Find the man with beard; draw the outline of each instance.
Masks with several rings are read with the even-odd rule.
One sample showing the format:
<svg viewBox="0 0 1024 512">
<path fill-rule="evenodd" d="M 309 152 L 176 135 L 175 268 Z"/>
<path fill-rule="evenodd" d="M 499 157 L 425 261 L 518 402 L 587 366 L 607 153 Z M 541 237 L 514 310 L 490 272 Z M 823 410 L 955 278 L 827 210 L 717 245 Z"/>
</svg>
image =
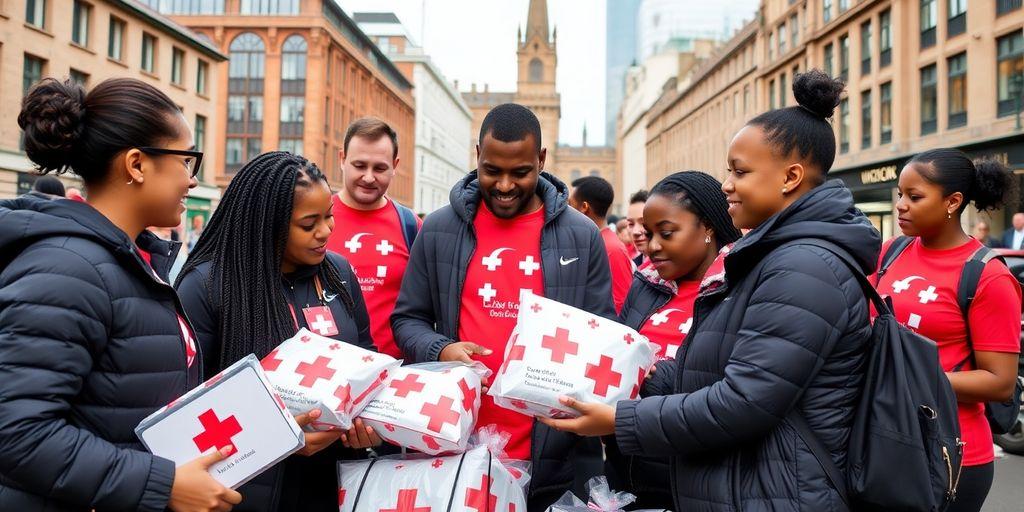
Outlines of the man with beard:
<svg viewBox="0 0 1024 512">
<path fill-rule="evenodd" d="M 542 148 L 539 120 L 529 109 L 516 104 L 501 104 L 489 112 L 481 125 L 477 167 L 453 188 L 448 205 L 428 216 L 411 255 L 392 320 L 396 342 L 408 362 L 447 361 L 480 361 L 495 372 L 503 362 L 506 343 L 515 327 L 521 289 L 609 318 L 614 318 L 609 267 L 602 240 L 595 223 L 567 205 L 568 188 L 555 177 L 543 171 L 547 149 Z M 586 473 L 586 450 L 579 450 L 580 438 L 548 429 L 530 417 L 496 406 L 488 395 L 483 397 L 477 426 L 495 425 L 512 436 L 506 450 L 511 458 L 532 461 L 528 510 L 543 510 L 570 487 L 578 473 Z"/>
</svg>

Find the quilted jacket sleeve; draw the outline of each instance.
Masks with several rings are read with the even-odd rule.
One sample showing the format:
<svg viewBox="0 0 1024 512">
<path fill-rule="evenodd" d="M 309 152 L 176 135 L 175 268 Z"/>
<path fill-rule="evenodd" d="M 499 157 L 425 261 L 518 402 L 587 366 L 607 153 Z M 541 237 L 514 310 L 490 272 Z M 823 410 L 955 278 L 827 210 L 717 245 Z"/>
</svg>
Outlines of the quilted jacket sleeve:
<svg viewBox="0 0 1024 512">
<path fill-rule="evenodd" d="M 440 312 L 436 311 L 432 285 L 428 273 L 429 266 L 435 263 L 431 261 L 427 246 L 431 243 L 431 224 L 432 218 L 428 217 L 423 228 L 413 244 L 395 308 L 391 317 L 392 329 L 396 344 L 408 362 L 416 363 L 437 361 L 443 348 L 454 341 L 436 332 L 435 325 Z"/>
<path fill-rule="evenodd" d="M 829 266 L 825 256 L 806 246 L 794 246 L 779 250 L 765 266 L 750 298 L 722 379 L 712 385 L 691 393 L 658 396 L 618 403 L 616 415 L 616 437 L 624 453 L 655 455 L 680 455 L 729 447 L 762 437 L 776 427 L 796 404 L 848 324 L 849 306 L 841 284 L 853 277 L 837 259 Z"/>
<path fill-rule="evenodd" d="M 592 229 L 589 246 L 590 252 L 589 260 L 591 264 L 587 271 L 587 282 L 584 291 L 584 304 L 581 309 L 604 318 L 616 320 L 617 316 L 612 295 L 612 281 L 608 258 L 599 230 Z"/>
<path fill-rule="evenodd" d="M 0 273 L 0 473 L 27 491 L 85 509 L 120 510 L 164 510 L 174 476 L 174 463 L 142 451 L 120 448 L 68 422 L 69 404 L 81 391 L 83 380 L 91 371 L 94 353 L 101 351 L 109 338 L 107 328 L 111 321 L 111 299 L 97 270 L 79 254 L 59 246 L 38 244 L 27 249 Z"/>
</svg>

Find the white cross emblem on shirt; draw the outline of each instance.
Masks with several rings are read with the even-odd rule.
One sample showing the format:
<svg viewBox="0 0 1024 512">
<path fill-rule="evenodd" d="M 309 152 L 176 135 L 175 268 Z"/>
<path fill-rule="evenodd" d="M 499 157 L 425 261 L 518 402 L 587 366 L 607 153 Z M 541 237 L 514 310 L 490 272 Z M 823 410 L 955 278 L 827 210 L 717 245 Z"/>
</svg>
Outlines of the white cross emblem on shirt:
<svg viewBox="0 0 1024 512">
<path fill-rule="evenodd" d="M 668 321 L 668 312 L 658 312 L 650 317 L 653 326 L 658 326 Z"/>
<path fill-rule="evenodd" d="M 692 317 L 687 320 L 687 321 L 682 323 L 679 327 L 679 331 L 684 334 L 688 334 L 689 331 L 692 326 L 693 321 Z"/>
<path fill-rule="evenodd" d="M 936 289 L 935 286 L 929 286 L 928 289 L 919 292 L 918 296 L 920 300 L 918 301 L 922 304 L 927 304 L 928 302 L 932 302 L 938 299 L 938 295 L 935 293 Z"/>
<path fill-rule="evenodd" d="M 386 256 L 396 248 L 387 240 L 385 239 L 378 243 L 376 249 L 384 256 Z"/>
<path fill-rule="evenodd" d="M 532 276 L 533 272 L 540 269 L 540 264 L 535 261 L 532 255 L 528 255 L 525 259 L 520 262 L 518 266 L 527 276 Z"/>
<path fill-rule="evenodd" d="M 485 304 L 489 303 L 497 294 L 497 292 L 490 283 L 485 283 L 483 287 L 478 290 L 478 294 L 483 298 Z"/>
</svg>

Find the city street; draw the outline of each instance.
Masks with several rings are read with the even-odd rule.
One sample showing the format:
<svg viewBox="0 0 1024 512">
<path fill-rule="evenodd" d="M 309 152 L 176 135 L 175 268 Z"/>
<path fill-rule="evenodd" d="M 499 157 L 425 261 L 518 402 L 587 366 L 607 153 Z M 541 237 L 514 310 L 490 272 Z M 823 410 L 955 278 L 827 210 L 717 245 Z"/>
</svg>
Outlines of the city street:
<svg viewBox="0 0 1024 512">
<path fill-rule="evenodd" d="M 1024 509 L 1024 482 L 1021 477 L 1024 472 L 1024 457 L 1006 454 L 1001 458 L 997 458 L 996 462 L 994 483 L 983 512 L 1018 512 Z M 999 453 L 997 446 L 997 457 Z"/>
</svg>

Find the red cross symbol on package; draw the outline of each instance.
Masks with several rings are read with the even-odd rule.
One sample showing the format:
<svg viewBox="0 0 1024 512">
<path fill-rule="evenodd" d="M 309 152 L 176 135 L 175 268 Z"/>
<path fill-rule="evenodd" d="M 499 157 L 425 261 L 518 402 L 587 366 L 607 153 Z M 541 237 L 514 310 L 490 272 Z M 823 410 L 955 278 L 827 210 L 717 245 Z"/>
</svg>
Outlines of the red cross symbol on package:
<svg viewBox="0 0 1024 512">
<path fill-rule="evenodd" d="M 456 425 L 460 419 L 460 415 L 453 409 L 454 401 L 451 397 L 441 396 L 436 404 L 426 403 L 422 406 L 420 413 L 429 419 L 427 427 L 431 431 L 439 433 L 443 428 L 445 424 L 449 424 Z"/>
<path fill-rule="evenodd" d="M 397 504 L 395 508 L 383 508 L 378 511 L 380 512 L 430 512 L 431 507 L 415 507 L 418 489 L 400 489 L 397 500 Z"/>
<path fill-rule="evenodd" d="M 486 475 L 482 475 L 479 490 L 471 487 L 467 488 L 465 499 L 465 507 L 474 509 L 478 512 L 487 512 L 494 511 L 497 503 L 497 496 L 489 492 L 494 479 Z"/>
<path fill-rule="evenodd" d="M 330 359 L 319 355 L 316 360 L 312 363 L 303 362 L 298 364 L 295 372 L 303 377 L 298 384 L 304 387 L 310 388 L 320 379 L 330 380 L 333 376 L 337 372 L 329 366 Z"/>
<path fill-rule="evenodd" d="M 223 420 L 219 420 L 216 414 L 211 408 L 199 415 L 198 420 L 205 430 L 192 438 L 200 452 L 205 452 L 211 448 L 221 449 L 227 446 L 231 446 L 231 451 L 226 455 L 231 456 L 238 451 L 232 440 L 233 436 L 242 432 L 242 428 L 234 415 L 227 417 Z"/>
<path fill-rule="evenodd" d="M 542 337 L 541 346 L 551 351 L 551 362 L 564 363 L 566 355 L 577 355 L 579 346 L 578 343 L 574 342 L 569 339 L 569 330 L 560 327 L 556 329 L 554 336 L 550 336 L 546 335 Z"/>
<path fill-rule="evenodd" d="M 589 363 L 586 366 L 585 377 L 594 381 L 594 394 L 607 398 L 609 387 L 619 387 L 621 382 L 622 374 L 613 370 L 612 367 L 613 359 L 602 354 L 597 365 Z"/>
<path fill-rule="evenodd" d="M 395 390 L 394 396 L 404 398 L 413 392 L 422 392 L 425 386 L 424 382 L 419 382 L 417 374 L 413 373 L 410 373 L 400 380 L 393 380 L 389 385 L 389 387 Z"/>
</svg>

